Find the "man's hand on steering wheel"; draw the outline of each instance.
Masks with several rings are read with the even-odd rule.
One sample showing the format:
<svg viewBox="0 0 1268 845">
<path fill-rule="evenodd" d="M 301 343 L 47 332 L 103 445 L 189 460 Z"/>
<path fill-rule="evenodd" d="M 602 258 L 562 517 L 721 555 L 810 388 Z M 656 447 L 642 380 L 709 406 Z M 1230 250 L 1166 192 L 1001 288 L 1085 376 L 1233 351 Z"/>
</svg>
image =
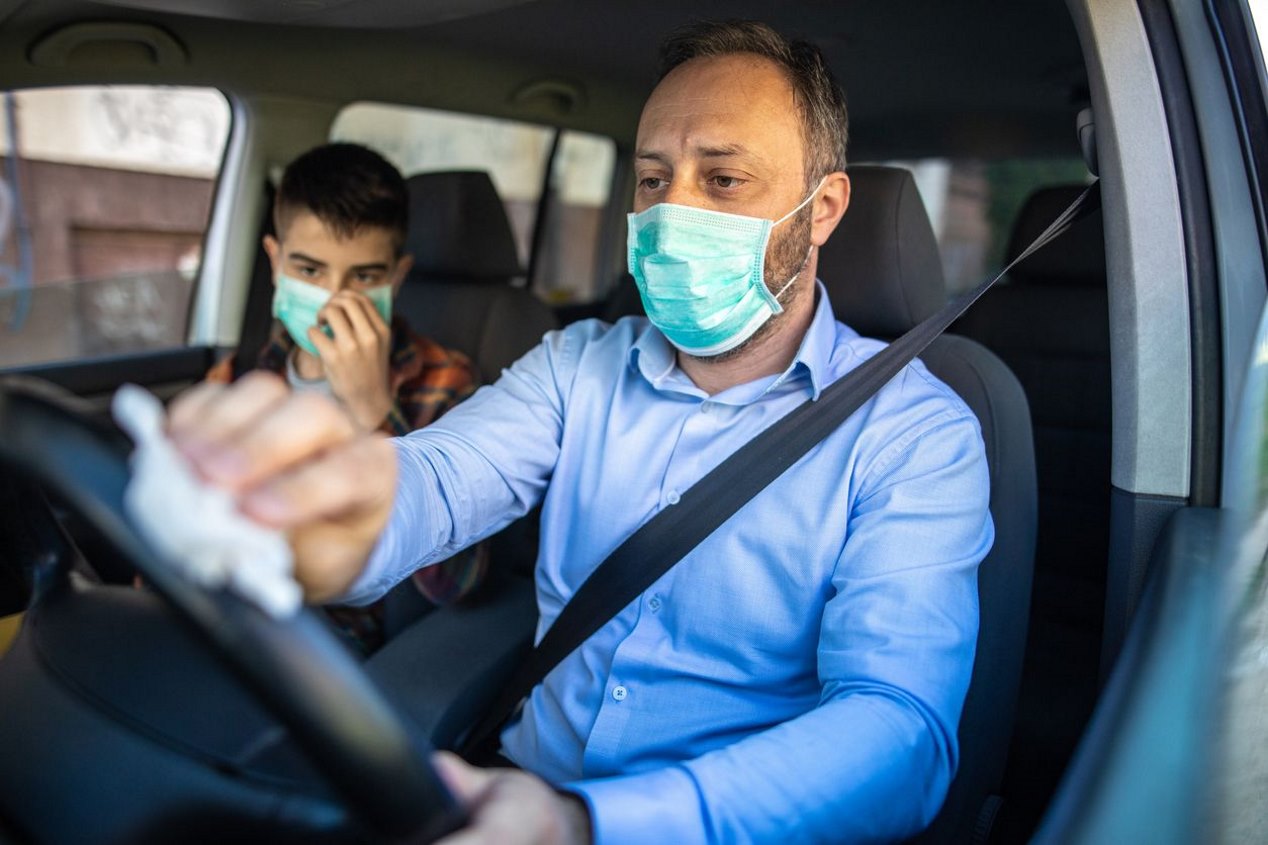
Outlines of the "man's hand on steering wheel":
<svg viewBox="0 0 1268 845">
<path fill-rule="evenodd" d="M 469 816 L 469 826 L 441 840 L 437 845 L 587 845 L 593 840 L 589 812 L 583 800 L 576 795 L 558 792 L 535 775 L 516 769 L 481 769 L 469 765 L 453 754 L 441 752 L 433 755 L 433 764 L 453 794 L 465 808 Z"/>
</svg>

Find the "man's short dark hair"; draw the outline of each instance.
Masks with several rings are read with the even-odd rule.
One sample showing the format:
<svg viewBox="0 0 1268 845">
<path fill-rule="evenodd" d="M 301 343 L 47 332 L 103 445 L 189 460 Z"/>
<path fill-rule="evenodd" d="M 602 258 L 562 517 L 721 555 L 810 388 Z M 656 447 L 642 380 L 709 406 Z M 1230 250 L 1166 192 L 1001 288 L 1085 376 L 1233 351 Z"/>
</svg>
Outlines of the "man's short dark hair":
<svg viewBox="0 0 1268 845">
<path fill-rule="evenodd" d="M 406 239 L 409 201 L 406 185 L 399 171 L 379 154 L 361 145 L 349 143 L 332 143 L 315 148 L 296 158 L 285 170 L 274 202 L 274 223 L 279 236 L 283 236 L 294 214 L 300 211 L 310 211 L 339 238 L 351 237 L 366 226 L 390 230 L 399 253 Z"/>
<path fill-rule="evenodd" d="M 748 53 L 770 60 L 784 71 L 792 86 L 801 121 L 806 150 L 805 159 L 807 187 L 814 186 L 825 174 L 845 169 L 848 122 L 844 94 L 832 75 L 822 54 L 816 46 L 806 41 L 786 39 L 772 28 L 760 22 L 732 20 L 720 22 L 698 22 L 687 25 L 671 33 L 661 45 L 661 61 L 658 81 L 664 79 L 673 69 L 692 59 Z"/>
</svg>

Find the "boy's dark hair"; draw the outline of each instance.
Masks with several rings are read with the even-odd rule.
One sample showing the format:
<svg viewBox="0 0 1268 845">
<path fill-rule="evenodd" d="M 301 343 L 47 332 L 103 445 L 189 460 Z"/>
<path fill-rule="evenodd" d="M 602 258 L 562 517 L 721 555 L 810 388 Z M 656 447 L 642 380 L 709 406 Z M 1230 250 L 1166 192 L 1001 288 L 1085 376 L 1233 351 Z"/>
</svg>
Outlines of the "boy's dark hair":
<svg viewBox="0 0 1268 845">
<path fill-rule="evenodd" d="M 341 238 L 351 237 L 364 227 L 379 227 L 391 231 L 398 252 L 402 249 L 407 233 L 409 200 L 405 182 L 398 170 L 377 153 L 361 145 L 349 143 L 332 143 L 315 148 L 296 158 L 285 170 L 274 201 L 274 222 L 278 236 L 282 236 L 296 211 L 306 210 L 313 214 Z"/>
<path fill-rule="evenodd" d="M 800 40 L 790 41 L 765 24 L 753 21 L 731 20 L 720 22 L 696 22 L 675 30 L 662 42 L 658 81 L 663 80 L 672 70 L 691 59 L 749 53 L 771 60 L 785 72 L 793 88 L 806 146 L 805 167 L 808 187 L 812 186 L 828 173 L 845 169 L 848 122 L 844 94 L 834 79 L 820 50 L 813 44 Z"/>
</svg>

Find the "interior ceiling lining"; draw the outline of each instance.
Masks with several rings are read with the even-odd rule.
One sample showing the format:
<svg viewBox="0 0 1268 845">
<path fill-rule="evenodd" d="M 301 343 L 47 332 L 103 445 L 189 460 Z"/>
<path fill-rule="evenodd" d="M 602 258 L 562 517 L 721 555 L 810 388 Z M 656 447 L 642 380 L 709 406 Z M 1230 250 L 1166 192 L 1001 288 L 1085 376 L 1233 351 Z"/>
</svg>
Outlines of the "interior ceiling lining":
<svg viewBox="0 0 1268 845">
<path fill-rule="evenodd" d="M 559 119 L 559 124 L 629 139 L 640 104 L 653 85 L 657 43 L 669 29 L 693 17 L 756 16 L 795 36 L 808 34 L 822 46 L 847 94 L 856 156 L 989 153 L 1077 154 L 1074 117 L 1086 101 L 1085 73 L 1076 35 L 1061 0 L 1027 3 L 1022 13 L 985 0 L 963 0 L 951 15 L 938 4 L 901 0 L 885 3 L 763 3 L 756 0 L 698 0 L 694 2 L 554 0 L 520 3 L 496 0 L 462 1 L 470 16 L 426 25 L 377 30 L 244 22 L 171 13 L 190 0 L 39 0 L 25 5 L 0 31 L 0 71 L 13 85 L 32 78 L 39 84 L 75 80 L 75 69 L 40 74 L 21 60 L 31 44 L 61 21 L 82 20 L 99 11 L 109 20 L 149 21 L 168 30 L 189 48 L 190 60 L 171 81 L 214 85 L 232 91 L 339 100 L 376 99 L 542 121 L 550 118 L 518 111 L 511 94 L 526 84 L 543 79 L 574 80 L 585 89 L 585 106 Z M 344 11 L 399 8 L 405 0 L 348 0 Z M 140 5 L 161 6 L 168 12 L 149 12 Z M 277 8 L 281 0 L 268 0 L 258 5 Z M 230 0 L 209 5 L 227 9 Z"/>
<path fill-rule="evenodd" d="M 533 0 L 93 0 L 98 4 L 125 8 L 253 23 L 298 24 L 313 26 L 365 29 L 380 29 L 424 26 L 463 17 L 480 15 Z"/>
</svg>

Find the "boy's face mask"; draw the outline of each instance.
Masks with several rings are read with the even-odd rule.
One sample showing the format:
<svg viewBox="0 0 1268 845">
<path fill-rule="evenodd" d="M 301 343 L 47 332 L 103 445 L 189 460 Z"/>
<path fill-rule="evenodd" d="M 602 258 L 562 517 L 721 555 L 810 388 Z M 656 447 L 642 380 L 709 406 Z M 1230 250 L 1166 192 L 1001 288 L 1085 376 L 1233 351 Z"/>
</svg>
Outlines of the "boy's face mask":
<svg viewBox="0 0 1268 845">
<path fill-rule="evenodd" d="M 715 356 L 738 346 L 752 336 L 767 320 L 784 310 L 777 298 L 798 278 L 796 273 L 773 295 L 764 282 L 765 257 L 772 229 L 790 218 L 812 200 L 824 180 L 793 210 L 776 221 L 663 202 L 628 216 L 628 267 L 636 282 L 649 320 L 682 352 L 699 357 Z"/>
<path fill-rule="evenodd" d="M 313 356 L 320 357 L 319 352 L 307 336 L 308 329 L 317 325 L 317 314 L 333 294 L 324 288 L 278 273 L 273 300 L 272 315 L 281 321 L 296 344 Z M 393 295 L 391 283 L 361 290 L 371 301 L 384 322 L 390 325 Z M 322 325 L 321 330 L 329 336 L 333 336 L 329 327 Z"/>
</svg>

